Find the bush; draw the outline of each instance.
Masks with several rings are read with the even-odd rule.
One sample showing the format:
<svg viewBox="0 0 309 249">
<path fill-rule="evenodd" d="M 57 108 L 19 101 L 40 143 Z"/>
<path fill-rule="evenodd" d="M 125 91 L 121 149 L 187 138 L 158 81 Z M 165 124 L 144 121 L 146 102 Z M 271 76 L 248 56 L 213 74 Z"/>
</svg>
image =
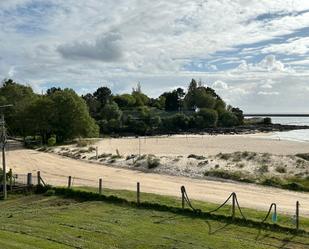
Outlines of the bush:
<svg viewBox="0 0 309 249">
<path fill-rule="evenodd" d="M 147 161 L 147 165 L 149 169 L 152 169 L 158 167 L 160 164 L 160 160 L 159 158 L 155 158 L 151 156 L 148 156 Z"/>
<path fill-rule="evenodd" d="M 199 156 L 194 154 L 191 154 L 187 157 L 189 158 L 193 158 L 197 160 L 204 160 L 207 159 L 203 156 Z"/>
<path fill-rule="evenodd" d="M 271 118 L 267 117 L 263 119 L 263 124 L 268 125 L 272 123 L 272 122 Z"/>
<path fill-rule="evenodd" d="M 198 128 L 203 128 L 216 127 L 217 125 L 218 118 L 218 114 L 216 110 L 209 109 L 205 108 L 202 108 L 196 115 L 196 117 L 195 122 Z"/>
<path fill-rule="evenodd" d="M 269 170 L 268 171 L 268 166 L 267 165 L 263 165 L 259 167 L 261 168 L 258 169 L 259 172 L 263 174 L 263 173 L 267 173 Z"/>
<path fill-rule="evenodd" d="M 49 138 L 47 142 L 48 144 L 48 146 L 52 146 L 56 145 L 56 138 L 57 137 L 53 136 Z"/>
<path fill-rule="evenodd" d="M 296 156 L 308 161 L 309 161 L 309 153 L 304 153 L 300 154 L 296 154 Z"/>
<path fill-rule="evenodd" d="M 286 173 L 286 168 L 283 166 L 277 166 L 275 170 L 279 173 Z"/>
<path fill-rule="evenodd" d="M 47 190 L 44 194 L 44 196 L 51 196 L 55 195 L 55 190 L 51 189 Z"/>
<path fill-rule="evenodd" d="M 225 111 L 221 113 L 220 112 L 219 121 L 220 126 L 225 127 L 230 127 L 239 125 L 239 121 L 237 117 L 232 113 L 227 111 Z"/>
</svg>

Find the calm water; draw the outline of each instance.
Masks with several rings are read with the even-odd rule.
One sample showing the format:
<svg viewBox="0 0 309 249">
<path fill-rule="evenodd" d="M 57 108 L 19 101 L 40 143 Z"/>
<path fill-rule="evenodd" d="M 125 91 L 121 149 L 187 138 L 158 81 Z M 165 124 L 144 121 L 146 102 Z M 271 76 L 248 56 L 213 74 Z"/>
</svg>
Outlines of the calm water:
<svg viewBox="0 0 309 249">
<path fill-rule="evenodd" d="M 288 140 L 303 142 L 309 142 L 309 130 L 292 130 L 294 131 L 281 132 L 277 132 L 273 135 L 271 137 L 275 139 Z M 309 117 L 272 117 L 272 122 L 275 123 L 285 124 L 298 125 L 309 125 Z"/>
</svg>

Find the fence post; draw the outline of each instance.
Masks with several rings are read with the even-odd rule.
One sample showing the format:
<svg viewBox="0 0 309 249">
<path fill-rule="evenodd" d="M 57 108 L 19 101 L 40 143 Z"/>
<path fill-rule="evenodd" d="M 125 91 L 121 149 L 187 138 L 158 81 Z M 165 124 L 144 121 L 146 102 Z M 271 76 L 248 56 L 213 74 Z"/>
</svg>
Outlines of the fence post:
<svg viewBox="0 0 309 249">
<path fill-rule="evenodd" d="M 99 193 L 101 196 L 102 192 L 102 178 L 100 178 L 99 181 Z"/>
<path fill-rule="evenodd" d="M 182 209 L 184 209 L 185 203 L 184 189 L 184 186 L 181 187 L 182 201 Z"/>
<path fill-rule="evenodd" d="M 296 230 L 299 230 L 299 207 L 300 205 L 298 200 L 296 203 Z"/>
<path fill-rule="evenodd" d="M 72 177 L 70 175 L 68 178 L 68 188 L 71 188 L 72 181 Z"/>
<path fill-rule="evenodd" d="M 232 195 L 232 218 L 236 217 L 235 216 L 235 207 L 236 197 L 235 199 L 236 193 L 233 192 Z"/>
<path fill-rule="evenodd" d="M 140 205 L 140 184 L 141 183 L 137 182 L 137 205 Z"/>
<path fill-rule="evenodd" d="M 41 184 L 41 178 L 40 171 L 38 171 L 37 174 L 37 185 L 40 186 Z"/>
<path fill-rule="evenodd" d="M 28 173 L 27 176 L 27 185 L 30 186 L 32 185 L 32 173 Z"/>
<path fill-rule="evenodd" d="M 98 146 L 96 146 L 96 160 L 98 160 Z"/>
<path fill-rule="evenodd" d="M 9 178 L 10 189 L 12 192 L 13 180 L 13 176 L 12 169 L 10 169 L 9 172 L 9 176 L 10 180 Z"/>
</svg>

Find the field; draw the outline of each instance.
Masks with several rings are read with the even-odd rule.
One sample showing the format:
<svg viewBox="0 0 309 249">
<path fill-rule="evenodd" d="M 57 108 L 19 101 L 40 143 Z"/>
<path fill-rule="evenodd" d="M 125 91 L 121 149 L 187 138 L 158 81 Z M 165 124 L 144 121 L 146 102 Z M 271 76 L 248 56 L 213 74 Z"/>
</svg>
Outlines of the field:
<svg viewBox="0 0 309 249">
<path fill-rule="evenodd" d="M 72 248 L 203 248 L 309 248 L 309 239 L 308 235 L 297 236 L 292 234 L 275 232 L 223 223 L 223 222 L 178 215 L 172 213 L 147 210 L 121 205 L 110 204 L 97 201 L 80 201 L 53 196 L 48 197 L 40 195 L 18 196 L 11 196 L 7 202 L 0 202 L 0 240 L 1 248 L 12 249 L 27 248 L 59 248 L 63 249 Z M 130 192 L 121 192 L 122 196 L 129 197 Z M 171 201 L 167 197 L 162 201 Z M 157 198 L 162 198 L 157 196 L 151 196 Z"/>
</svg>

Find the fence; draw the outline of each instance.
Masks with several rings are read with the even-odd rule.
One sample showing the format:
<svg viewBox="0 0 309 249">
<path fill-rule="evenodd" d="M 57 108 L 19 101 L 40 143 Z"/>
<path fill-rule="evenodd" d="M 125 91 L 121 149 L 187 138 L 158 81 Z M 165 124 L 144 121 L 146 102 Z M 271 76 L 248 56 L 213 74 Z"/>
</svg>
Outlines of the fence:
<svg viewBox="0 0 309 249">
<path fill-rule="evenodd" d="M 110 195 L 127 198 L 129 197 L 130 201 L 134 201 L 137 205 L 141 205 L 143 203 L 143 199 L 146 194 L 143 197 L 141 190 L 143 185 L 139 182 L 135 182 L 135 191 L 126 191 L 131 194 L 123 195 L 120 190 L 112 190 L 108 188 L 108 181 L 105 181 L 103 177 L 99 178 L 96 184 L 93 180 L 84 181 L 86 179 L 69 176 L 66 179 L 65 184 L 68 189 L 77 188 L 82 188 L 82 190 L 93 191 L 100 195 Z M 185 187 L 186 186 L 181 186 L 180 191 L 180 199 L 174 198 L 179 203 L 178 205 L 184 210 L 188 208 L 198 214 L 202 212 L 208 214 L 212 214 L 214 213 L 219 214 L 218 212 L 224 213 L 229 212 L 228 216 L 233 219 L 236 219 L 236 212 L 238 212 L 240 218 L 246 221 L 249 221 L 251 217 L 248 216 L 240 205 L 240 203 L 235 192 L 231 193 L 225 201 L 220 205 L 211 209 L 208 207 L 206 208 L 210 210 L 202 210 L 195 206 L 190 199 Z M 24 175 L 16 175 L 15 182 L 17 184 L 22 184 L 27 186 L 32 185 L 46 185 L 42 178 L 39 171 L 34 177 L 31 173 Z M 261 216 L 257 219 L 259 223 L 267 223 L 271 217 L 272 224 L 278 224 L 277 203 L 271 203 L 265 216 Z M 297 200 L 295 207 L 295 213 L 290 221 L 290 227 L 296 229 L 296 231 L 300 230 L 300 204 Z M 155 204 L 162 204 L 158 198 L 154 198 Z M 216 204 L 211 204 L 213 208 Z M 146 196 L 144 200 L 148 201 Z M 175 203 L 169 205 L 173 205 Z"/>
<path fill-rule="evenodd" d="M 220 210 L 224 213 L 229 212 L 228 216 L 234 220 L 236 217 L 236 212 L 238 211 L 241 219 L 245 220 L 250 220 L 245 213 L 243 209 L 240 205 L 236 192 L 231 193 L 225 201 L 220 205 L 209 210 L 203 211 L 195 206 L 190 199 L 185 186 L 181 186 L 180 193 L 181 198 L 179 201 L 179 206 L 181 205 L 182 211 L 188 208 L 198 214 L 202 212 L 208 214 L 218 213 Z M 66 179 L 66 186 L 68 189 L 76 187 L 86 187 L 93 186 L 87 191 L 94 191 L 100 195 L 107 194 L 123 197 L 120 190 L 112 190 L 107 188 L 107 181 L 104 181 L 104 178 L 99 178 L 96 184 L 92 181 L 85 182 L 85 179 L 68 176 Z M 10 174 L 9 181 L 11 191 L 22 188 L 24 189 L 28 189 L 36 185 L 41 185 L 46 186 L 46 184 L 41 176 L 41 172 L 37 172 L 37 174 L 27 173 L 29 174 Z M 264 217 L 259 216 L 259 223 L 266 223 L 270 217 L 273 224 L 278 224 L 277 203 L 271 203 L 269 207 L 268 211 Z M 133 200 L 138 206 L 142 204 L 143 198 L 141 191 L 141 183 L 137 182 L 135 186 L 135 199 L 133 191 L 128 191 L 130 194 L 131 201 Z M 295 207 L 295 215 L 293 215 L 291 220 L 292 226 L 297 232 L 300 228 L 300 204 L 297 200 Z M 155 198 L 155 204 L 161 205 L 159 198 Z M 224 207 L 229 207 L 229 210 L 224 209 Z M 127 198 L 128 194 L 124 197 Z M 174 205 L 169 203 L 168 205 Z M 213 207 L 216 204 L 212 204 Z"/>
</svg>

